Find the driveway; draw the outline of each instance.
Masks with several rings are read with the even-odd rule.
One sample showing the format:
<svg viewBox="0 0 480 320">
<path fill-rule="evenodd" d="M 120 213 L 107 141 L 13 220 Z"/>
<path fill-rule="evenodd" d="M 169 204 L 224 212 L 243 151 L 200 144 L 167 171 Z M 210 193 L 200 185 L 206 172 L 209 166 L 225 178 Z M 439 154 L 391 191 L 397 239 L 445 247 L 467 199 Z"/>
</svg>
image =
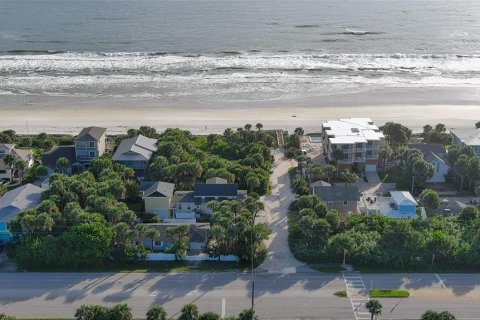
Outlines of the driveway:
<svg viewBox="0 0 480 320">
<path fill-rule="evenodd" d="M 294 199 L 295 195 L 291 192 L 288 174 L 288 169 L 297 165 L 294 161 L 283 156 L 283 152 L 275 150 L 274 154 L 275 158 L 275 167 L 274 172 L 271 176 L 271 183 L 272 189 L 270 195 L 262 197 L 265 207 L 265 209 L 256 221 L 260 223 L 266 223 L 268 227 L 272 230 L 272 234 L 265 242 L 268 252 L 266 260 L 258 267 L 258 271 L 274 273 L 293 273 L 301 271 L 313 271 L 302 263 L 295 259 L 289 249 L 288 242 L 288 226 L 287 213 L 290 202 Z"/>
<path fill-rule="evenodd" d="M 396 187 L 395 183 L 382 183 L 379 177 L 377 172 L 366 172 L 365 174 L 367 178 L 368 182 L 366 182 L 362 179 L 359 179 L 357 185 L 360 193 L 367 195 L 375 195 L 380 196 L 387 192 L 392 190 Z"/>
</svg>

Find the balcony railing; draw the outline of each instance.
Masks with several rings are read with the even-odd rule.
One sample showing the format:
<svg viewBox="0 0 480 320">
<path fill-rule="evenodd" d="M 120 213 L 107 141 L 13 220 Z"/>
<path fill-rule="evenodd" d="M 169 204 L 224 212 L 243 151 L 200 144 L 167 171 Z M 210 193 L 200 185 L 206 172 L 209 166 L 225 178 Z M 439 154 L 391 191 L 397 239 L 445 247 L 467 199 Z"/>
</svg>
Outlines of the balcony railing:
<svg viewBox="0 0 480 320">
<path fill-rule="evenodd" d="M 355 157 L 354 160 L 354 162 L 364 162 L 366 161 L 366 157 Z"/>
<path fill-rule="evenodd" d="M 366 159 L 371 160 L 377 160 L 379 156 L 377 155 L 368 155 L 367 154 Z"/>
<path fill-rule="evenodd" d="M 353 163 L 353 159 L 352 158 L 348 158 L 348 159 L 339 160 L 339 163 L 342 164 L 349 164 Z"/>
<path fill-rule="evenodd" d="M 379 148 L 379 145 L 367 145 L 366 148 L 366 150 L 379 150 L 380 146 Z"/>
<path fill-rule="evenodd" d="M 357 147 L 353 150 L 356 152 L 366 152 L 366 147 Z"/>
</svg>

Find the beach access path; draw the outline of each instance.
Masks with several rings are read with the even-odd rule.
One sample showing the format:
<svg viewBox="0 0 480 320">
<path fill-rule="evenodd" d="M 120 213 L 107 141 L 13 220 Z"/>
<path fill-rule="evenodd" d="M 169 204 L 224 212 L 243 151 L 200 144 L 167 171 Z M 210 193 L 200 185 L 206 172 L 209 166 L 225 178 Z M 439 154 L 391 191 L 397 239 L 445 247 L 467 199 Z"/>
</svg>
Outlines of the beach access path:
<svg viewBox="0 0 480 320">
<path fill-rule="evenodd" d="M 257 223 L 266 223 L 272 232 L 269 238 L 265 243 L 267 250 L 267 257 L 263 263 L 257 268 L 257 272 L 280 273 L 293 273 L 311 270 L 303 263 L 295 259 L 290 251 L 288 244 L 288 206 L 295 197 L 291 190 L 288 172 L 289 168 L 293 167 L 297 165 L 294 160 L 286 158 L 282 150 L 274 150 L 274 171 L 271 175 L 271 185 L 272 187 L 271 194 L 265 196 L 261 199 L 264 203 L 265 209 L 257 219 Z"/>
</svg>

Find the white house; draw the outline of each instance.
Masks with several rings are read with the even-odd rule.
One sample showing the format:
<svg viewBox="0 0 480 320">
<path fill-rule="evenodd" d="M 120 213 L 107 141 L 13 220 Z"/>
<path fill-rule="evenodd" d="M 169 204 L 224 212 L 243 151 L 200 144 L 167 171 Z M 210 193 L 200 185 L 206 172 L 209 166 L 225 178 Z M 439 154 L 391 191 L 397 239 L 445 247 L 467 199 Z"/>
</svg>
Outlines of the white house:
<svg viewBox="0 0 480 320">
<path fill-rule="evenodd" d="M 338 162 L 343 166 L 348 166 L 359 170 L 372 171 L 376 171 L 379 157 L 379 150 L 385 146 L 385 138 L 383 134 L 370 118 L 346 118 L 337 120 L 324 122 L 322 125 L 323 144 L 329 161 L 334 160 L 333 155 L 336 149 L 343 151 L 345 158 Z"/>
<path fill-rule="evenodd" d="M 475 155 L 480 156 L 480 129 L 451 129 L 450 134 L 452 138 L 452 142 L 457 145 L 462 146 L 470 146 L 474 149 Z"/>
<path fill-rule="evenodd" d="M 112 159 L 125 165 L 135 170 L 138 177 L 143 177 L 145 171 L 152 156 L 157 150 L 157 145 L 156 147 L 157 140 L 146 137 L 141 135 L 137 135 L 137 136 L 127 139 L 122 140 L 122 141 L 114 154 Z"/>
<path fill-rule="evenodd" d="M 12 171 L 9 165 L 5 164 L 4 159 L 5 155 L 13 155 L 16 159 L 21 160 L 25 163 L 27 168 L 31 168 L 34 162 L 32 150 L 26 149 L 18 149 L 12 144 L 0 144 L 0 179 L 11 179 Z"/>
</svg>

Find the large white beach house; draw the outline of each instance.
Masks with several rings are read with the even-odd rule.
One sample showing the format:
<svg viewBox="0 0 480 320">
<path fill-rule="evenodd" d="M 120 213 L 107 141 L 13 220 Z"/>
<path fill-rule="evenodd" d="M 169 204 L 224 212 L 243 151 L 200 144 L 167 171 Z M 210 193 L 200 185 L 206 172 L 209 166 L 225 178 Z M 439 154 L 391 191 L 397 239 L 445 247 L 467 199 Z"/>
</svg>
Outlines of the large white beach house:
<svg viewBox="0 0 480 320">
<path fill-rule="evenodd" d="M 341 166 L 362 171 L 376 171 L 379 157 L 379 150 L 385 146 L 385 138 L 383 134 L 370 118 L 345 118 L 322 123 L 322 137 L 325 150 L 328 160 L 335 161 L 334 152 L 338 149 L 342 151 L 344 156 L 339 162 Z"/>
</svg>

